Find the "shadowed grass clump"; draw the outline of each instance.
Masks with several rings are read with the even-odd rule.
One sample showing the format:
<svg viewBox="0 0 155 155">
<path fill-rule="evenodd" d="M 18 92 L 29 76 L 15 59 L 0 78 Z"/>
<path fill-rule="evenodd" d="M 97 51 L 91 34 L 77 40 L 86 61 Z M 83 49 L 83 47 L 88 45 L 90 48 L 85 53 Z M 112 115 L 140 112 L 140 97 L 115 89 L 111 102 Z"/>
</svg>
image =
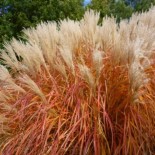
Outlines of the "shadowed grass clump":
<svg viewBox="0 0 155 155">
<path fill-rule="evenodd" d="M 141 155 L 146 154 L 150 155 L 155 153 L 155 8 L 151 8 L 149 12 L 133 15 L 130 20 L 123 20 L 117 25 L 115 18 L 104 18 L 102 25 L 97 25 L 99 18 L 99 14 L 92 11 L 86 12 L 84 18 L 80 21 L 65 20 L 60 22 L 60 27 L 57 29 L 57 24 L 53 22 L 43 23 L 32 29 L 27 29 L 24 32 L 29 42 L 25 43 L 13 39 L 12 42 L 5 45 L 5 50 L 2 51 L 1 58 L 6 67 L 0 65 L 0 154 L 5 155 L 91 155 Z"/>
</svg>

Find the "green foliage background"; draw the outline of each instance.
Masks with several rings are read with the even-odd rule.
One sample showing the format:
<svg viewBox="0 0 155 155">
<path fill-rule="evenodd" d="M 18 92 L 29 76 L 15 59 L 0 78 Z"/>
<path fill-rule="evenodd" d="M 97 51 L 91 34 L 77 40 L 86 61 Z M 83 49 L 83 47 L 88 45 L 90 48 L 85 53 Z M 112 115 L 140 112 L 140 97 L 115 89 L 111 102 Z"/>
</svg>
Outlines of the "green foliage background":
<svg viewBox="0 0 155 155">
<path fill-rule="evenodd" d="M 95 10 L 100 11 L 101 18 L 105 16 L 106 15 L 110 16 L 113 15 L 117 18 L 118 21 L 125 18 L 129 18 L 132 14 L 133 12 L 137 11 L 148 10 L 151 6 L 151 4 L 155 5 L 155 0 L 142 0 L 137 4 L 135 8 L 130 7 L 132 6 L 127 5 L 125 1 L 124 0 L 120 0 L 116 3 L 115 0 L 92 0 L 92 3 L 90 4 L 86 7 L 83 6 L 83 0 L 1 0 L 0 3 L 0 8 L 3 9 L 7 6 L 10 6 L 7 13 L 2 13 L 0 16 L 0 48 L 3 48 L 3 42 L 11 40 L 12 37 L 19 38 L 22 36 L 22 32 L 23 28 L 34 27 L 39 23 L 42 21 L 54 21 L 58 22 L 62 19 L 66 18 L 70 18 L 74 20 L 80 20 L 87 9 L 91 9 Z"/>
</svg>

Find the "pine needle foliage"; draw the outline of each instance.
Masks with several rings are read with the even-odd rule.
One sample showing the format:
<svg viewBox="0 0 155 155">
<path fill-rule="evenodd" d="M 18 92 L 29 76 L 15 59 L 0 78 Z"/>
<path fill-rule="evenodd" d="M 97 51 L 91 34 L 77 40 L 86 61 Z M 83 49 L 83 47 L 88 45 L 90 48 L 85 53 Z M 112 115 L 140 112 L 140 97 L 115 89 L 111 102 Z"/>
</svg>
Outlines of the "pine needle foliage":
<svg viewBox="0 0 155 155">
<path fill-rule="evenodd" d="M 41 23 L 36 28 L 26 29 L 24 32 L 28 39 L 27 43 L 13 39 L 11 43 L 6 43 L 5 48 L 1 53 L 1 58 L 5 66 L 0 65 L 0 154 L 5 155 L 108 155 L 130 155 L 155 154 L 155 49 L 155 8 L 153 7 L 147 12 L 132 15 L 131 20 L 122 20 L 118 25 L 115 18 L 104 17 L 101 25 L 98 25 L 99 13 L 91 11 L 87 11 L 81 21 L 74 21 L 67 19 L 60 22 L 59 27 L 53 22 Z"/>
</svg>

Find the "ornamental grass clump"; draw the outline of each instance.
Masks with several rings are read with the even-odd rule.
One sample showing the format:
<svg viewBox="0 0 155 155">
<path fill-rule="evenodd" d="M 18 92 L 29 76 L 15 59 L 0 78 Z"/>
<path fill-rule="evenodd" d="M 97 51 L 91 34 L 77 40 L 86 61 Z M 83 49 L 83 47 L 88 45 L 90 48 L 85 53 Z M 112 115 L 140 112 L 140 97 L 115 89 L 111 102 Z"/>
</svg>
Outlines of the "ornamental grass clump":
<svg viewBox="0 0 155 155">
<path fill-rule="evenodd" d="M 118 24 L 114 18 L 105 17 L 102 23 L 98 24 L 99 18 L 99 14 L 92 11 L 87 11 L 81 21 L 74 21 L 67 19 L 60 22 L 59 27 L 53 22 L 42 23 L 35 28 L 24 30 L 27 39 L 27 43 L 13 39 L 11 43 L 6 43 L 5 48 L 1 53 L 1 59 L 5 65 L 0 67 L 0 154 L 5 155 L 142 155 L 144 154 L 151 155 L 155 153 L 155 8 L 151 8 L 148 12 L 133 15 L 130 20 L 123 20 Z"/>
</svg>

